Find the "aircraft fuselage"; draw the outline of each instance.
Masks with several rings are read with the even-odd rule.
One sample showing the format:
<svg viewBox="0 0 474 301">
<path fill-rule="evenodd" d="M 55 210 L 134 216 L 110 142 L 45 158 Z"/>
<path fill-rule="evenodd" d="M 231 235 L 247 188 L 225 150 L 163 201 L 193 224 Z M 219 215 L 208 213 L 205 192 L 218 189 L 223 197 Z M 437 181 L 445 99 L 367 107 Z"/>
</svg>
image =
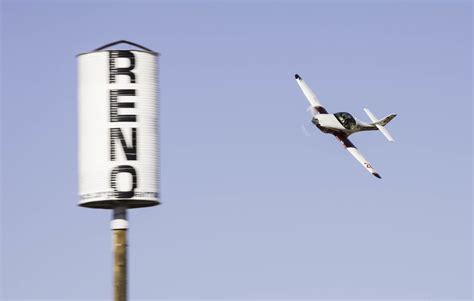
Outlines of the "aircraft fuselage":
<svg viewBox="0 0 474 301">
<path fill-rule="evenodd" d="M 359 131 L 378 130 L 374 125 L 366 123 L 357 119 L 353 117 L 349 113 L 343 112 L 332 114 L 318 114 L 313 116 L 312 121 L 313 124 L 324 133 L 334 134 L 343 133 L 349 136 L 349 135 Z"/>
</svg>

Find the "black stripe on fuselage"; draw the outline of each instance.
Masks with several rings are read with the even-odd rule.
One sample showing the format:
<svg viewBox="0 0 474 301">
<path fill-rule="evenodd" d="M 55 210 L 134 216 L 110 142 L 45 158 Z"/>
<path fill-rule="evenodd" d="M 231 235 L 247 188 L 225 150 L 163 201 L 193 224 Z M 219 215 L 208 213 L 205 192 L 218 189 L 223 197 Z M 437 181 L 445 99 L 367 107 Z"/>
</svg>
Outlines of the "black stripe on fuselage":
<svg viewBox="0 0 474 301">
<path fill-rule="evenodd" d="M 320 106 L 318 107 L 314 107 L 315 110 L 320 114 L 328 114 L 328 112 L 324 107 Z"/>
<path fill-rule="evenodd" d="M 353 147 L 354 148 L 358 148 L 349 140 L 347 135 L 342 133 L 335 133 L 334 136 L 342 143 L 345 148 Z"/>
</svg>

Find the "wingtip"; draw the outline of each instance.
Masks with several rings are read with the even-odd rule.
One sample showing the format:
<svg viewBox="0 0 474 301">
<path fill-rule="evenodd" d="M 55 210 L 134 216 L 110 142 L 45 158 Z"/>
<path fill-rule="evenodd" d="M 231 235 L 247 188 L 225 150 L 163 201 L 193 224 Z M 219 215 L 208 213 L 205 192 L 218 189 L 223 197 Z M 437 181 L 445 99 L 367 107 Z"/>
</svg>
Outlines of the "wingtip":
<svg viewBox="0 0 474 301">
<path fill-rule="evenodd" d="M 374 176 L 380 179 L 382 179 L 382 177 L 376 172 L 375 172 L 371 174 L 375 175 Z"/>
<path fill-rule="evenodd" d="M 297 74 L 295 74 L 295 79 L 301 80 L 301 77 Z"/>
</svg>

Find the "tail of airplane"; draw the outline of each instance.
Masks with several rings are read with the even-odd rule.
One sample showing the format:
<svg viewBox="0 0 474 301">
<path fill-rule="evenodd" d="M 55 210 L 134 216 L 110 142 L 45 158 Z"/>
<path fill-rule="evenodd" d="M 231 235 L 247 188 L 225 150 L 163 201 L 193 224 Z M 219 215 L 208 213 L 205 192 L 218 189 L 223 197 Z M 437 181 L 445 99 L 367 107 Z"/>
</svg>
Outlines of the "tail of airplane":
<svg viewBox="0 0 474 301">
<path fill-rule="evenodd" d="M 394 140 L 388 131 L 383 127 L 398 115 L 394 114 L 391 114 L 379 120 L 366 108 L 364 108 L 365 113 L 366 113 L 372 122 L 372 125 L 375 125 L 389 141 L 393 142 Z"/>
</svg>

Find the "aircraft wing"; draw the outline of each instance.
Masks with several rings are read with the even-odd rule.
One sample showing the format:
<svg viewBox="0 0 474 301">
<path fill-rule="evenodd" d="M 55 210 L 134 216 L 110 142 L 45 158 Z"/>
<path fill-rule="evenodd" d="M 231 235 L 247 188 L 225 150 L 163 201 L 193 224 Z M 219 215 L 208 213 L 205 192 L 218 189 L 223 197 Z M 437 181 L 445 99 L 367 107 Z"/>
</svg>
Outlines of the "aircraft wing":
<svg viewBox="0 0 474 301">
<path fill-rule="evenodd" d="M 335 135 L 338 140 L 340 140 L 344 147 L 348 150 L 350 154 L 356 158 L 358 162 L 360 162 L 364 167 L 369 172 L 376 177 L 381 179 L 381 177 L 378 173 L 372 166 L 364 157 L 355 146 L 347 137 L 347 135 L 342 134 L 339 134 Z"/>
<path fill-rule="evenodd" d="M 299 86 L 308 100 L 311 106 L 311 107 L 315 108 L 318 113 L 322 114 L 326 114 L 328 113 L 324 107 L 322 107 L 322 106 L 316 95 L 303 80 L 298 74 L 295 74 L 295 78 Z"/>
</svg>

